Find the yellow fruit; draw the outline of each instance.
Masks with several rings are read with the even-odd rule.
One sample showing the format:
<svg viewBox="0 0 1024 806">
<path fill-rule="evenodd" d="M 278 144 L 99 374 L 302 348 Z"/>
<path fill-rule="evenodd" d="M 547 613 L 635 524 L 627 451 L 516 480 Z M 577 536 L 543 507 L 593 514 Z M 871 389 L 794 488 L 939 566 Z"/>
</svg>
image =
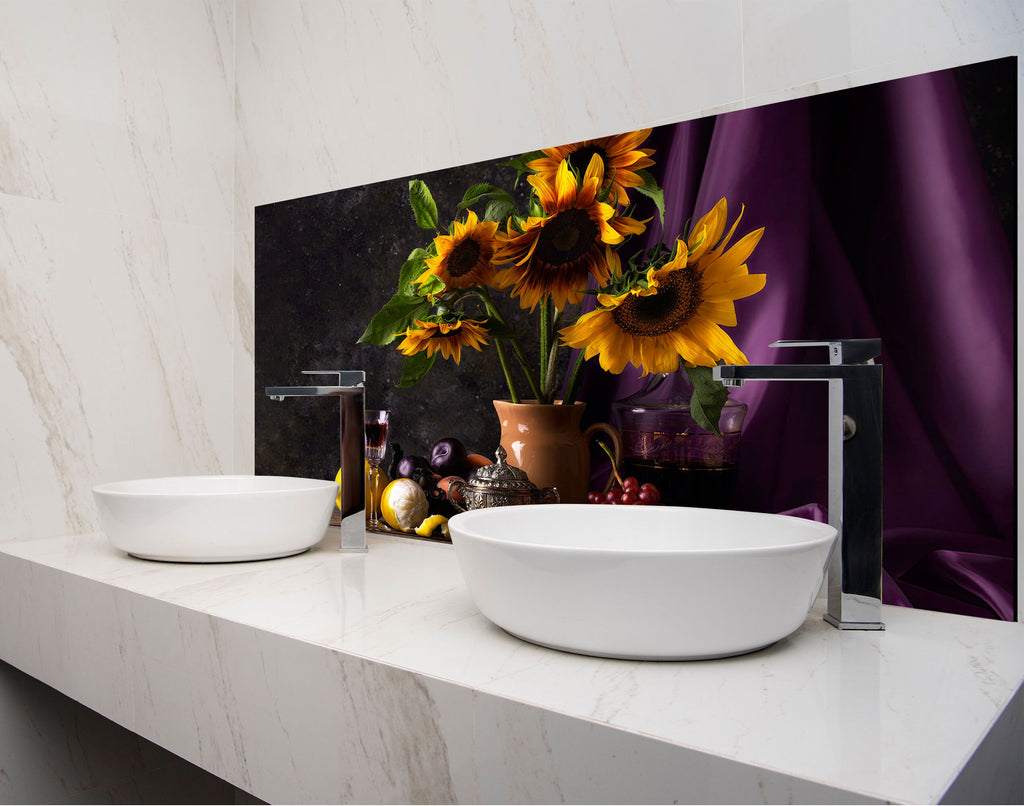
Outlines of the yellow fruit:
<svg viewBox="0 0 1024 806">
<path fill-rule="evenodd" d="M 416 482 L 410 479 L 396 479 L 388 484 L 381 497 L 381 514 L 387 524 L 394 529 L 405 532 L 411 532 L 426 519 L 428 512 L 428 502 L 425 492 Z"/>
<path fill-rule="evenodd" d="M 371 510 L 371 495 L 370 466 L 368 462 L 365 462 L 365 505 L 367 510 Z M 389 484 L 390 480 L 386 473 L 381 470 L 376 504 L 378 509 L 380 505 L 380 498 L 385 487 Z M 335 481 L 339 486 L 339 491 L 336 501 L 336 506 L 340 511 L 342 507 L 341 496 L 341 468 L 336 475 Z"/>
<path fill-rule="evenodd" d="M 450 538 L 450 534 L 448 526 L 448 518 L 440 514 L 436 514 L 425 519 L 415 530 L 417 535 L 425 537 L 430 537 L 439 525 L 444 537 Z"/>
</svg>

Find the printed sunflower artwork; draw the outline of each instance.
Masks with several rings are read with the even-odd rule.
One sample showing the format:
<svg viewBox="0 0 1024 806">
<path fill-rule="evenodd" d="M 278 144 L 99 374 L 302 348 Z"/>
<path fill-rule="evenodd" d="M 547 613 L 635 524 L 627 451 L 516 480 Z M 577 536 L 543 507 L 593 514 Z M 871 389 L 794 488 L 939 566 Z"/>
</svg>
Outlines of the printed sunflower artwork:
<svg viewBox="0 0 1024 806">
<path fill-rule="evenodd" d="M 734 301 L 757 293 L 765 286 L 765 274 L 749 274 L 746 263 L 764 232 L 761 227 L 731 244 L 743 212 L 729 226 L 724 198 L 670 245 L 632 250 L 624 269 L 621 253 L 632 237 L 644 234 L 651 219 L 636 216 L 637 201 L 652 205 L 664 221 L 664 193 L 648 169 L 655 164 L 653 149 L 642 147 L 652 130 L 646 129 L 525 154 L 501 165 L 515 168 L 519 179 L 526 178 L 528 197 L 518 201 L 511 190 L 484 183 L 468 187 L 452 218 L 442 227 L 437 206 L 427 185 L 417 178 L 409 182 L 409 199 L 416 225 L 433 233 L 430 242 L 415 248 L 401 267 L 396 291 L 370 322 L 358 342 L 396 346 L 405 357 L 399 387 L 411 387 L 427 375 L 439 355 L 460 364 L 464 347 L 477 351 L 494 346 L 512 402 L 520 402 L 522 381 L 536 402 L 573 404 L 579 391 L 582 365 L 595 357 L 603 370 L 619 375 L 630 364 L 643 374 L 687 371 L 695 387 L 691 407 L 697 422 L 714 434 L 729 390 L 711 377 L 711 368 L 720 363 L 747 363 L 747 359 L 723 328 L 737 325 Z M 523 336 L 510 323 L 503 307 L 515 304 L 537 318 L 538 366 L 528 361 Z M 559 351 L 578 351 L 562 379 Z M 586 297 L 596 296 L 594 310 L 581 312 Z"/>
</svg>

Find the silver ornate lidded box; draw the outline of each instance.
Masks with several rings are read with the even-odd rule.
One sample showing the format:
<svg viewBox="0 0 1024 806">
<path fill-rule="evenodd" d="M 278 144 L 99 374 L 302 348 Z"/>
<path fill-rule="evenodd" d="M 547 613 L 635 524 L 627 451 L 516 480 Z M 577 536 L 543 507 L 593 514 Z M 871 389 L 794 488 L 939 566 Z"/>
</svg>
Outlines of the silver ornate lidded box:
<svg viewBox="0 0 1024 806">
<path fill-rule="evenodd" d="M 524 504 L 549 503 L 560 503 L 558 488 L 551 487 L 540 489 L 533 484 L 523 470 L 509 465 L 505 460 L 508 453 L 499 445 L 495 453 L 496 463 L 479 468 L 471 482 L 456 480 L 451 483 L 448 490 L 448 499 L 459 511 Z"/>
</svg>

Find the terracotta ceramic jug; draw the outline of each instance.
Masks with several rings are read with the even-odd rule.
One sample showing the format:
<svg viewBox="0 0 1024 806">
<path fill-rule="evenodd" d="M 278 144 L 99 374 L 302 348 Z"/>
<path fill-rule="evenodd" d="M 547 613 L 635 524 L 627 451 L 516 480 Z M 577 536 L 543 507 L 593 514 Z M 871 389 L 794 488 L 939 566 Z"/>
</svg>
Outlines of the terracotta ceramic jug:
<svg viewBox="0 0 1024 806">
<path fill-rule="evenodd" d="M 525 401 L 517 404 L 506 400 L 494 400 L 493 404 L 498 415 L 501 428 L 501 444 L 507 453 L 508 463 L 523 470 L 537 487 L 557 487 L 562 503 L 585 503 L 590 484 L 591 460 L 590 444 L 593 437 L 603 433 L 611 444 L 617 467 L 621 461 L 622 445 L 618 430 L 606 423 L 595 423 L 582 432 L 580 426 L 585 404 L 578 402 L 572 405 L 552 404 L 539 404 L 535 401 Z"/>
</svg>

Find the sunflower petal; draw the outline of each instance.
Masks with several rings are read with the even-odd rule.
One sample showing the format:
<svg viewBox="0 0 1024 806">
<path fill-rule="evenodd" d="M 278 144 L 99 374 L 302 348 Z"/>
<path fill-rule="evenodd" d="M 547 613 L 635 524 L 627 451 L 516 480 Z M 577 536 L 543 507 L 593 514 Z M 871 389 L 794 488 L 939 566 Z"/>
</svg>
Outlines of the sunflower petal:
<svg viewBox="0 0 1024 806">
<path fill-rule="evenodd" d="M 720 240 L 716 239 L 711 242 L 716 244 L 714 250 L 709 254 L 713 257 L 717 257 L 725 250 L 735 231 L 742 217 L 745 210 L 745 206 L 741 205 L 741 211 L 733 223 L 728 233 L 723 237 Z"/>
<path fill-rule="evenodd" d="M 746 357 L 727 334 L 716 324 L 708 320 L 696 317 L 689 324 L 691 331 L 697 340 L 706 347 L 707 351 L 714 360 L 712 363 L 722 360 L 729 364 L 745 364 L 749 363 Z"/>
<path fill-rule="evenodd" d="M 705 300 L 715 301 L 722 300 L 736 300 L 751 296 L 762 290 L 766 284 L 766 274 L 741 274 L 728 279 L 705 286 L 704 293 Z"/>
<path fill-rule="evenodd" d="M 647 128 L 617 135 L 613 138 L 609 138 L 609 152 L 620 153 L 632 152 L 650 136 L 653 130 L 652 128 Z"/>
<path fill-rule="evenodd" d="M 555 194 L 556 202 L 553 209 L 545 208 L 546 212 L 551 213 L 566 209 L 574 205 L 577 194 L 577 185 L 576 180 L 569 168 L 568 160 L 563 160 L 558 169 L 555 180 Z"/>
<path fill-rule="evenodd" d="M 705 241 L 709 247 L 717 242 L 724 228 L 724 223 L 727 216 L 727 203 L 724 196 L 713 208 L 696 222 L 691 229 L 691 233 L 699 233 L 702 228 L 706 228 L 707 234 Z M 692 239 L 690 245 L 693 246 Z"/>
<path fill-rule="evenodd" d="M 698 314 L 720 325 L 729 326 L 736 326 L 737 322 L 735 307 L 730 298 L 724 300 L 712 301 L 706 300 L 699 306 Z"/>
<path fill-rule="evenodd" d="M 732 247 L 722 254 L 712 256 L 712 261 L 706 269 L 705 274 L 720 274 L 730 272 L 745 263 L 765 232 L 763 227 L 746 235 L 738 241 Z"/>
</svg>

